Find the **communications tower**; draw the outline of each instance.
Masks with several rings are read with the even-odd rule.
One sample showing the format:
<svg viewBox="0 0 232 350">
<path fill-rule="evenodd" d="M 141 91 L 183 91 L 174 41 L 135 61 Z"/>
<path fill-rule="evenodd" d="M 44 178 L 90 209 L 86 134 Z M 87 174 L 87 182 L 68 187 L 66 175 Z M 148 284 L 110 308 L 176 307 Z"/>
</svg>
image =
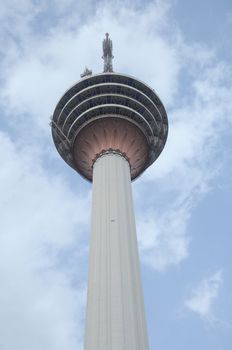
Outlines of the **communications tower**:
<svg viewBox="0 0 232 350">
<path fill-rule="evenodd" d="M 53 140 L 59 153 L 66 163 L 76 170 L 82 176 L 93 183 L 92 217 L 86 321 L 85 336 L 85 350 L 149 350 L 146 326 L 139 262 L 131 186 L 131 180 L 135 179 L 157 159 L 163 149 L 167 138 L 168 128 L 167 114 L 161 101 L 153 89 L 142 82 L 130 76 L 113 72 L 112 42 L 107 32 L 103 45 L 104 73 L 94 74 L 88 69 L 81 75 L 82 79 L 65 92 L 56 106 L 51 123 Z"/>
</svg>

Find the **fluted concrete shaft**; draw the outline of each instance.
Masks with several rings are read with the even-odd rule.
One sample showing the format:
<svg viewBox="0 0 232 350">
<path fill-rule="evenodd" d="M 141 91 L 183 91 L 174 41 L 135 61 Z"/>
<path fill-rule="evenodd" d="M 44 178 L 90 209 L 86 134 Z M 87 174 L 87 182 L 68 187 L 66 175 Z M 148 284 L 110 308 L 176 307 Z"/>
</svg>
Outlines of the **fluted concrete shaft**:
<svg viewBox="0 0 232 350">
<path fill-rule="evenodd" d="M 127 160 L 118 154 L 107 154 L 102 156 L 95 162 L 93 172 L 92 230 L 91 235 L 88 292 L 86 325 L 85 344 L 85 350 L 148 350 L 148 343 L 140 274 L 138 251 L 131 189 L 130 170 Z"/>
</svg>

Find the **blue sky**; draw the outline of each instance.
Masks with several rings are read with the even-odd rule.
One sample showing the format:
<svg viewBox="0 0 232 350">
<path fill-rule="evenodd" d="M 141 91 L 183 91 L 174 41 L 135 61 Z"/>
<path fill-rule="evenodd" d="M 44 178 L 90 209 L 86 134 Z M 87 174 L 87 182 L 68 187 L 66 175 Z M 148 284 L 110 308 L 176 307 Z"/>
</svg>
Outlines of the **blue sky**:
<svg viewBox="0 0 232 350">
<path fill-rule="evenodd" d="M 231 178 L 232 70 L 231 59 L 232 11 L 231 1 L 106 1 L 53 0 L 49 1 L 10 1 L 2 0 L 0 12 L 0 82 L 0 156 L 1 160 L 0 181 L 0 206 L 1 218 L 0 241 L 0 350 L 30 349 L 39 350 L 83 349 L 83 338 L 90 222 L 91 186 L 66 165 L 58 155 L 53 145 L 48 124 L 57 102 L 66 89 L 78 80 L 86 64 L 95 73 L 102 72 L 101 43 L 106 31 L 110 32 L 114 45 L 114 70 L 137 77 L 152 86 L 160 96 L 167 110 L 170 126 L 168 142 L 160 158 L 133 185 L 133 189 L 147 320 L 151 350 L 173 350 L 190 349 L 231 350 L 232 322 L 231 206 Z"/>
</svg>

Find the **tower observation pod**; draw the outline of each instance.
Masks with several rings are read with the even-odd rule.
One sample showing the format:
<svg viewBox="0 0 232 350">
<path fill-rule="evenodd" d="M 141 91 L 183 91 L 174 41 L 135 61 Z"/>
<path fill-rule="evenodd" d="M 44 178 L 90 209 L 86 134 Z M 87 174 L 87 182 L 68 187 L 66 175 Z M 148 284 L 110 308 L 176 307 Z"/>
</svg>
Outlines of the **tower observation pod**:
<svg viewBox="0 0 232 350">
<path fill-rule="evenodd" d="M 113 72 L 112 42 L 107 33 L 103 43 L 104 72 L 100 74 L 94 74 L 88 69 L 81 75 L 82 79 L 65 92 L 56 106 L 51 123 L 52 135 L 56 148 L 63 159 L 84 178 L 93 183 L 92 215 L 87 304 L 85 335 L 85 350 L 149 350 L 143 299 L 131 186 L 131 181 L 137 178 L 157 159 L 164 147 L 168 132 L 168 123 L 166 111 L 161 101 L 153 89 L 142 82 L 130 76 Z"/>
</svg>

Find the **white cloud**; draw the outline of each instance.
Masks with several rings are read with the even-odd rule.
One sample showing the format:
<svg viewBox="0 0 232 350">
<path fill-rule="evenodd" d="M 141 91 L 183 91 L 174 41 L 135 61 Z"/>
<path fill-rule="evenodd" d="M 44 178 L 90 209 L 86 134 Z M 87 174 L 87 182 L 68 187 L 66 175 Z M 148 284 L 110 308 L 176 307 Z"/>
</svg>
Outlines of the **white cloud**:
<svg viewBox="0 0 232 350">
<path fill-rule="evenodd" d="M 28 349 L 33 345 L 33 349 L 62 349 L 67 346 L 71 349 L 81 349 L 83 326 L 83 313 L 85 302 L 85 290 L 82 282 L 73 282 L 79 280 L 82 272 L 76 263 L 76 259 L 81 260 L 81 255 L 76 248 L 85 248 L 81 242 L 89 217 L 90 196 L 76 196 L 60 176 L 47 173 L 40 163 L 33 148 L 16 147 L 6 135 L 0 133 L 0 157 L 1 161 L 0 184 L 1 199 L 0 203 L 1 221 L 0 244 L 0 271 L 1 281 L 0 304 L 0 324 L 1 330 L 0 349 Z"/>
<path fill-rule="evenodd" d="M 160 271 L 164 270 L 171 265 L 175 265 L 179 263 L 188 256 L 188 251 L 189 239 L 186 233 L 186 227 L 189 215 L 188 208 L 182 203 L 178 208 L 170 207 L 167 211 L 160 212 L 150 209 L 144 212 L 139 215 L 137 228 L 139 233 L 139 243 L 141 255 L 144 262 L 153 268 Z"/>
<path fill-rule="evenodd" d="M 144 260 L 159 270 L 180 262 L 188 256 L 188 245 L 189 241 L 188 230 L 188 222 L 191 217 L 193 209 L 199 202 L 201 198 L 214 189 L 214 181 L 223 169 L 223 163 L 229 156 L 223 152 L 222 134 L 231 126 L 232 90 L 229 83 L 232 79 L 231 70 L 227 65 L 217 62 L 209 53 L 207 57 L 208 65 L 203 64 L 196 76 L 190 80 L 185 95 L 187 100 L 182 100 L 170 109 L 169 117 L 170 129 L 167 144 L 162 154 L 154 166 L 150 167 L 140 179 L 137 188 L 136 202 L 138 215 L 138 231 L 141 244 L 141 252 Z M 148 194 L 147 185 L 151 189 L 148 196 L 142 194 Z M 164 204 L 162 197 L 169 199 Z M 189 63 L 188 56 L 185 61 Z M 195 62 L 196 56 L 191 61 Z M 202 57 L 198 50 L 198 56 Z M 141 198 L 144 198 L 141 205 Z M 187 55 L 189 50 L 186 49 Z"/>
<path fill-rule="evenodd" d="M 192 292 L 192 294 L 189 299 L 186 300 L 184 304 L 190 310 L 196 313 L 200 316 L 209 320 L 213 320 L 213 307 L 214 303 L 218 297 L 219 292 L 223 282 L 222 276 L 222 272 L 223 271 L 219 270 L 209 277 L 204 279 Z"/>
</svg>

